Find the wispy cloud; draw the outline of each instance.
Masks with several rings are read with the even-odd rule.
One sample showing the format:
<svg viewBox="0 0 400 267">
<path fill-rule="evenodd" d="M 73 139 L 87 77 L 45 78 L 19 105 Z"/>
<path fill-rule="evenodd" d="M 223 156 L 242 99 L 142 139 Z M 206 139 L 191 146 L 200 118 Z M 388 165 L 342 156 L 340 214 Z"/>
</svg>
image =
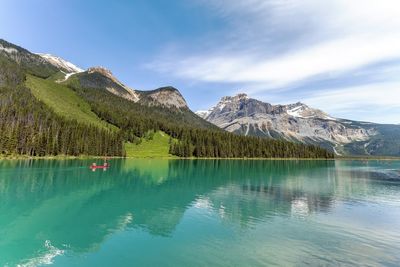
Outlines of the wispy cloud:
<svg viewBox="0 0 400 267">
<path fill-rule="evenodd" d="M 400 59 L 400 39 L 393 36 L 377 39 L 363 37 L 353 38 L 351 37 L 339 40 L 333 40 L 329 42 L 325 42 L 296 51 L 285 54 L 263 59 L 256 55 L 236 55 L 196 56 L 186 58 L 172 62 L 162 62 L 155 66 L 161 71 L 171 71 L 176 75 L 188 79 L 202 80 L 208 82 L 234 82 L 263 83 L 265 89 L 278 87 L 319 75 L 331 75 L 337 72 L 344 72 L 362 67 L 375 62 L 391 59 L 395 57 Z"/>
<path fill-rule="evenodd" d="M 149 65 L 154 70 L 183 79 L 209 83 L 231 83 L 248 89 L 251 94 L 259 94 L 271 90 L 281 90 L 286 94 L 299 84 L 306 84 L 311 80 L 332 80 L 332 77 L 337 77 L 335 84 L 340 83 L 340 78 L 351 73 L 355 75 L 368 69 L 370 75 L 382 73 L 380 63 L 391 60 L 393 65 L 400 66 L 400 2 L 395 0 L 334 0 L 328 1 L 310 0 L 300 1 L 288 0 L 284 1 L 271 0 L 230 1 L 226 0 L 197 0 L 204 6 L 211 9 L 215 15 L 221 17 L 231 28 L 214 41 L 214 49 L 208 48 L 201 52 L 178 48 L 174 51 L 168 51 Z M 374 89 L 388 96 L 396 90 L 396 85 L 400 85 L 400 77 L 393 75 L 383 83 L 371 85 L 370 90 L 364 90 L 363 102 L 375 96 Z M 325 87 L 319 89 L 321 94 L 329 95 L 332 89 Z M 361 93 L 360 89 L 353 87 L 345 87 L 343 92 L 350 91 Z M 346 102 L 347 94 L 340 94 L 342 98 L 336 93 L 338 102 Z M 380 98 L 377 104 L 386 105 L 386 101 Z M 351 108 L 350 103 L 346 108 Z"/>
<path fill-rule="evenodd" d="M 369 121 L 384 123 L 396 122 L 400 122 L 399 114 L 400 108 L 400 88 L 399 83 L 393 83 L 389 82 L 387 83 L 370 84 L 362 86 L 357 86 L 338 88 L 332 88 L 328 90 L 317 92 L 304 99 L 304 102 L 312 106 L 325 110 L 338 117 L 347 118 L 357 117 L 367 115 Z M 378 110 L 381 112 L 373 112 L 371 115 L 371 110 Z"/>
</svg>

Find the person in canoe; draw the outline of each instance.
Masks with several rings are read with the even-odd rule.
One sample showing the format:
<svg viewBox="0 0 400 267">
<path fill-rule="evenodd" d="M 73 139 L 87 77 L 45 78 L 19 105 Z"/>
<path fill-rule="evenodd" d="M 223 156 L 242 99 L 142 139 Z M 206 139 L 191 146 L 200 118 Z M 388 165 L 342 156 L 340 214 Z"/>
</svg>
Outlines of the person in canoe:
<svg viewBox="0 0 400 267">
<path fill-rule="evenodd" d="M 108 162 L 106 160 L 107 160 L 106 158 L 104 162 L 103 165 L 97 165 L 94 161 L 91 165 L 90 168 L 94 170 L 95 169 L 107 169 L 109 166 Z"/>
</svg>

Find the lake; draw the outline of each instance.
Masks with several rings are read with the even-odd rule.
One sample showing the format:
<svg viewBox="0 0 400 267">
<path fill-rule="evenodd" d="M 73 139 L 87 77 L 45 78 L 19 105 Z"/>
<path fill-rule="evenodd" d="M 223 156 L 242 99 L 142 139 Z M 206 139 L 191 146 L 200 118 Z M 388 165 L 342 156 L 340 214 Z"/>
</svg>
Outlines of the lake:
<svg viewBox="0 0 400 267">
<path fill-rule="evenodd" d="M 0 160 L 0 266 L 41 266 L 49 264 L 56 266 L 304 266 L 310 265 L 337 266 L 363 265 L 368 266 L 400 266 L 400 161 L 361 161 L 231 160 L 198 160 L 112 159 L 109 169 L 92 171 L 88 167 L 93 160 Z"/>
</svg>

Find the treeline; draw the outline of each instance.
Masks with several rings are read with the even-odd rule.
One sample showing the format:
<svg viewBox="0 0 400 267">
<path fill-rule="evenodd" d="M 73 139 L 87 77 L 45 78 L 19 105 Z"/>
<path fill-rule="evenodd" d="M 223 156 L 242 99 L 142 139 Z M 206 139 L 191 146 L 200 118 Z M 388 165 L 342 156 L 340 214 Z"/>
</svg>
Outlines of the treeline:
<svg viewBox="0 0 400 267">
<path fill-rule="evenodd" d="M 56 114 L 53 110 L 34 97 L 29 89 L 24 86 L 26 69 L 6 58 L 0 56 L 0 155 L 24 155 L 35 156 L 58 155 L 70 155 L 125 156 L 123 142 L 136 142 L 150 131 L 163 131 L 170 135 L 173 139 L 170 146 L 170 153 L 182 157 L 262 157 L 281 157 L 330 158 L 334 156 L 322 148 L 283 141 L 241 136 L 223 131 L 215 126 L 201 119 L 189 110 L 169 109 L 155 106 L 149 107 L 135 103 L 114 95 L 104 90 L 89 89 L 81 88 L 78 81 L 68 85 L 90 104 L 92 111 L 103 120 L 118 127 L 117 131 L 106 130 L 65 118 Z"/>
<path fill-rule="evenodd" d="M 24 77 L 24 72 L 12 63 L 0 59 L 0 154 L 5 155 L 24 155 L 35 156 L 58 155 L 97 155 L 120 156 L 124 156 L 123 145 L 123 139 L 120 133 L 105 130 L 92 126 L 80 123 L 74 120 L 68 120 L 56 114 L 48 107 L 39 101 L 34 97 L 29 89 L 23 86 Z M 59 103 L 62 104 L 61 98 Z"/>
<path fill-rule="evenodd" d="M 92 109 L 98 116 L 106 121 L 119 127 L 122 131 L 125 140 L 132 142 L 136 142 L 137 138 L 141 138 L 149 131 L 156 130 L 160 130 L 165 132 L 179 141 L 170 143 L 170 153 L 182 157 L 199 157 L 250 158 L 260 157 L 269 158 L 333 158 L 333 154 L 319 147 L 279 140 L 241 136 L 223 131 L 208 123 L 203 121 L 190 111 L 180 110 L 173 110 L 157 107 L 147 107 L 116 96 L 108 92 L 100 90 L 86 89 L 74 87 L 75 90 L 91 105 Z"/>
<path fill-rule="evenodd" d="M 259 137 L 241 136 L 225 132 L 213 132 L 208 130 L 194 129 L 180 131 L 178 134 L 171 132 L 169 133 L 180 141 L 176 142 L 171 142 L 170 153 L 182 157 L 211 157 L 234 158 L 323 158 L 332 158 L 333 154 L 322 148 L 316 146 L 312 146 L 299 143 L 294 143 L 281 140 L 268 139 Z"/>
<path fill-rule="evenodd" d="M 223 132 L 218 127 L 200 118 L 195 114 L 189 110 L 168 109 L 156 106 L 149 107 L 124 99 L 106 91 L 93 89 L 86 89 L 73 86 L 69 86 L 74 90 L 85 100 L 90 104 L 92 111 L 105 121 L 116 126 L 122 130 L 125 140 L 132 142 L 137 138 L 143 137 L 149 131 L 157 131 L 157 130 L 177 132 L 183 128 L 191 128 L 208 129 Z"/>
</svg>

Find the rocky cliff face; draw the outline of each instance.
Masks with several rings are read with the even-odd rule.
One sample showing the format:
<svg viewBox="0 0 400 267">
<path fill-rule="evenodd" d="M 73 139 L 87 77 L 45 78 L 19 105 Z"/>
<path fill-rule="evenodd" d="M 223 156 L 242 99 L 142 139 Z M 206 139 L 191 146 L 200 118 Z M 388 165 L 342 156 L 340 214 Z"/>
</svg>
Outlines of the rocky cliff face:
<svg viewBox="0 0 400 267">
<path fill-rule="evenodd" d="M 334 118 L 320 110 L 312 108 L 300 102 L 294 104 L 284 105 L 274 105 L 250 98 L 244 94 L 240 94 L 232 97 L 223 97 L 217 105 L 207 111 L 203 111 L 196 113 L 201 117 L 223 129 L 240 134 L 266 137 L 271 138 L 278 138 L 312 144 L 317 144 L 330 149 L 338 154 L 352 154 L 356 151 L 358 152 L 354 154 L 374 155 L 376 151 L 376 146 L 383 147 L 382 141 L 385 141 L 381 132 L 382 126 L 378 124 L 358 122 Z M 400 130 L 400 127 L 393 125 L 394 128 Z"/>
<path fill-rule="evenodd" d="M 170 87 L 165 87 L 159 88 L 155 90 L 149 91 L 138 91 L 140 95 L 140 99 L 139 102 L 152 106 L 156 106 L 160 105 L 169 108 L 188 109 L 187 103 L 183 97 L 177 89 L 169 86 Z"/>
<path fill-rule="evenodd" d="M 127 99 L 136 103 L 139 99 L 139 94 L 135 90 L 130 88 L 126 86 L 122 83 L 113 75 L 111 71 L 103 67 L 92 67 L 77 76 L 79 80 L 82 87 L 86 88 L 99 89 L 103 89 L 108 91 L 116 95 Z"/>
</svg>

